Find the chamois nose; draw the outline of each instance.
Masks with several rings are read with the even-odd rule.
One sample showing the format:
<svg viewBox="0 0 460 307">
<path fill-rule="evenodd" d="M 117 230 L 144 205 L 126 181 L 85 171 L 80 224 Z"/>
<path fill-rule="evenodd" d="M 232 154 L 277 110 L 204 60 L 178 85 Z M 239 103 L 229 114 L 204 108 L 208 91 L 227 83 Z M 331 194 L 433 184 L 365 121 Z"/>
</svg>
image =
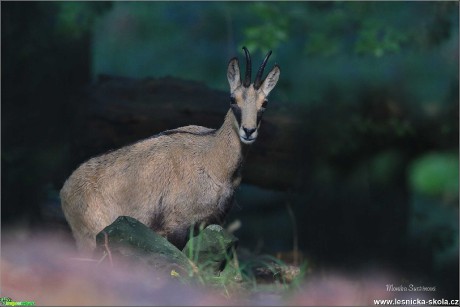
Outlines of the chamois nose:
<svg viewBox="0 0 460 307">
<path fill-rule="evenodd" d="M 256 130 L 255 128 L 249 129 L 248 129 L 244 127 L 243 128 L 243 129 L 246 135 L 246 137 L 250 137 Z"/>
</svg>

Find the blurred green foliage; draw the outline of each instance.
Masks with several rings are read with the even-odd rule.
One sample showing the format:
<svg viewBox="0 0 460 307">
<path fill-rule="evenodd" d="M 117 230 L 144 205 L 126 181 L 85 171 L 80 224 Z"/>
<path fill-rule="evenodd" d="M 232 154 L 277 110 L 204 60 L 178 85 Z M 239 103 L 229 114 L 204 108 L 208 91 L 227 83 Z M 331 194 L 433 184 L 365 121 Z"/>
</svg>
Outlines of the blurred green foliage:
<svg viewBox="0 0 460 307">
<path fill-rule="evenodd" d="M 278 48 L 288 41 L 294 39 L 299 40 L 300 48 L 306 51 L 308 55 L 334 56 L 340 53 L 371 55 L 378 57 L 400 51 L 402 47 L 414 50 L 439 43 L 448 38 L 450 30 L 445 30 L 455 22 L 456 3 L 450 2 L 442 2 L 425 4 L 418 8 L 403 2 L 396 3 L 380 2 L 331 2 L 327 3 L 311 2 L 256 2 L 249 5 L 246 9 L 254 14 L 253 20 L 249 21 L 243 32 L 244 36 L 243 43 L 255 50 L 273 48 Z M 438 23 L 442 23 L 445 28 L 440 31 Z"/>
<path fill-rule="evenodd" d="M 360 31 L 359 38 L 356 43 L 354 50 L 358 53 L 370 53 L 377 57 L 380 57 L 387 53 L 399 51 L 402 43 L 407 40 L 407 36 L 396 29 L 374 21 L 367 21 L 363 25 L 363 29 Z"/>
<path fill-rule="evenodd" d="M 265 53 L 269 50 L 278 48 L 279 45 L 287 41 L 289 35 L 288 31 L 289 21 L 289 15 L 285 14 L 280 14 L 279 8 L 271 3 L 263 2 L 253 2 L 248 9 L 254 11 L 254 18 L 257 22 L 257 24 L 250 24 L 245 28 L 243 30 L 244 37 L 242 44 L 254 53 L 260 51 L 261 53 Z"/>
<path fill-rule="evenodd" d="M 56 30 L 69 40 L 74 40 L 79 39 L 84 35 L 91 33 L 95 19 L 109 8 L 111 7 L 111 3 L 106 1 L 91 2 L 85 1 L 64 1 L 59 3 L 56 18 Z"/>
<path fill-rule="evenodd" d="M 274 51 L 268 67 L 276 62 L 281 66 L 282 74 L 277 90 L 273 93 L 275 100 L 309 105 L 333 99 L 353 105 L 359 98 L 358 93 L 365 89 L 389 89 L 394 92 L 393 96 L 405 96 L 406 104 L 437 103 L 452 84 L 451 79 L 457 75 L 457 62 L 453 55 L 458 44 L 458 5 L 454 2 L 284 2 L 274 1 L 270 2 L 196 2 L 192 3 L 164 2 L 114 2 L 111 10 L 95 19 L 92 44 L 93 79 L 100 73 L 133 77 L 157 77 L 170 75 L 204 82 L 210 87 L 226 90 L 225 66 L 226 60 L 236 55 L 242 57 L 241 46 L 248 46 L 256 66 L 269 49 Z M 411 130 L 410 123 L 392 121 L 392 125 L 402 134 Z M 332 90 L 341 96 L 336 98 L 327 93 Z"/>
<path fill-rule="evenodd" d="M 453 153 L 428 153 L 419 158 L 412 163 L 410 171 L 410 183 L 413 189 L 420 194 L 432 197 L 438 197 L 450 202 L 452 202 L 458 206 L 459 182 L 459 154 L 455 152 Z"/>
<path fill-rule="evenodd" d="M 397 151 L 393 150 L 389 150 L 378 154 L 371 159 L 370 165 L 370 169 L 371 177 L 379 184 L 385 185 L 389 183 L 398 176 L 399 167 L 400 169 L 403 165 L 402 160 L 401 153 Z"/>
</svg>

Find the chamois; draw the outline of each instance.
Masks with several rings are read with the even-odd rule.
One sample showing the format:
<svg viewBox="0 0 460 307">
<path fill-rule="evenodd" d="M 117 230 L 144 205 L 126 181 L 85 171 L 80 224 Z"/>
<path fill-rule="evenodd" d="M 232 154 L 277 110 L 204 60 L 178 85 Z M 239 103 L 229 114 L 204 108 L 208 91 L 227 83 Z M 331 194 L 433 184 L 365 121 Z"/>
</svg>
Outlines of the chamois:
<svg viewBox="0 0 460 307">
<path fill-rule="evenodd" d="M 241 180 L 241 169 L 245 148 L 256 140 L 262 116 L 267 106 L 267 97 L 278 81 L 280 73 L 279 65 L 275 65 L 265 79 L 261 79 L 271 51 L 267 54 L 257 73 L 255 81 L 251 85 L 251 58 L 248 50 L 243 46 L 246 58 L 246 67 L 245 80 L 241 82 L 239 64 L 237 57 L 231 59 L 228 64 L 227 76 L 230 87 L 230 108 L 225 117 L 224 122 L 218 130 L 192 125 L 166 131 L 120 149 L 92 158 L 78 167 L 65 182 L 60 194 L 62 209 L 76 240 L 78 249 L 83 252 L 92 252 L 96 246 L 95 235 L 120 216 L 130 216 L 147 225 L 179 248 L 184 247 L 191 225 L 221 223 L 233 203 L 233 195 Z"/>
</svg>

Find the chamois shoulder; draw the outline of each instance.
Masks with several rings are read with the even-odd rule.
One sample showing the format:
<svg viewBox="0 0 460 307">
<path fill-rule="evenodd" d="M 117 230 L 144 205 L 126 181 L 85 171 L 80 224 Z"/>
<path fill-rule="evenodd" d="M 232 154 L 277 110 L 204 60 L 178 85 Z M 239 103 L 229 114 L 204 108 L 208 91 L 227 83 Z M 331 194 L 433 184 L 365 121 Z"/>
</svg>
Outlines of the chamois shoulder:
<svg viewBox="0 0 460 307">
<path fill-rule="evenodd" d="M 117 159 L 122 158 L 123 155 L 130 155 L 130 157 L 137 155 L 145 156 L 146 155 L 150 156 L 177 150 L 181 150 L 185 147 L 202 147 L 203 144 L 209 141 L 208 137 L 213 135 L 216 130 L 214 129 L 193 125 L 192 125 L 164 131 L 151 137 L 119 149 L 117 155 Z"/>
<path fill-rule="evenodd" d="M 216 129 L 213 129 L 195 125 L 191 125 L 173 129 L 164 131 L 148 138 L 123 147 L 117 150 L 110 151 L 97 157 L 97 158 L 106 156 L 115 152 L 122 153 L 141 151 L 141 152 L 146 149 L 152 149 L 151 145 L 155 147 L 160 144 L 163 148 L 164 142 L 171 145 L 178 145 L 176 144 L 169 144 L 174 140 L 165 140 L 165 138 L 172 137 L 178 137 L 201 136 L 207 136 L 215 133 Z"/>
<path fill-rule="evenodd" d="M 188 125 L 190 126 L 186 126 L 170 130 L 165 131 L 159 134 L 160 136 L 163 135 L 182 134 L 203 135 L 208 135 L 213 133 L 217 130 L 205 127 L 194 125 Z"/>
</svg>

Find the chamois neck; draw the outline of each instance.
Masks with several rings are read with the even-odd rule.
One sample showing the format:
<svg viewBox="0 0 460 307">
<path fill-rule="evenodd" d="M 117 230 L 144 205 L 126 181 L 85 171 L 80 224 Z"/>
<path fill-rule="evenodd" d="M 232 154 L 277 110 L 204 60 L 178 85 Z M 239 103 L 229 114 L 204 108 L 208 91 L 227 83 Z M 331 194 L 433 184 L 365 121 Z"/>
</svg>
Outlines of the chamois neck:
<svg viewBox="0 0 460 307">
<path fill-rule="evenodd" d="M 243 152 L 247 146 L 243 145 L 240 140 L 237 129 L 234 124 L 236 121 L 232 111 L 230 109 L 226 114 L 224 122 L 220 128 L 216 132 L 208 152 L 208 161 L 211 167 L 213 173 L 218 179 L 224 181 L 233 177 L 235 172 L 237 172 L 241 165 L 243 158 Z"/>
</svg>

